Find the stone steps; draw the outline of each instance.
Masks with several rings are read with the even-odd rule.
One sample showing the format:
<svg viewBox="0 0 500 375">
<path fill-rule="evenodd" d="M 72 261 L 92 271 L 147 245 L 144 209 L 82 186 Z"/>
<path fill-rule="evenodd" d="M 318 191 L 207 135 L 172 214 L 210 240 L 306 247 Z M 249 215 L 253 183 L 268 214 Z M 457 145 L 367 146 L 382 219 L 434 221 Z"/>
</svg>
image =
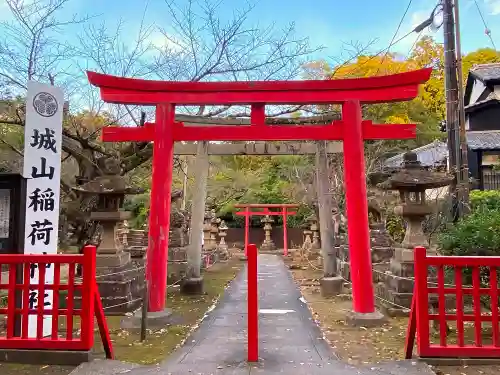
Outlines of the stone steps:
<svg viewBox="0 0 500 375">
<path fill-rule="evenodd" d="M 435 375 L 430 366 L 422 362 L 411 360 L 404 360 L 400 361 L 393 361 L 370 365 L 360 366 L 353 366 L 346 364 L 343 366 L 336 361 L 330 361 L 319 365 L 315 363 L 313 370 L 309 363 L 298 366 L 293 366 L 286 364 L 279 366 L 280 372 L 260 368 L 259 364 L 247 366 L 242 364 L 236 367 L 209 369 L 206 364 L 199 365 L 202 372 L 192 365 L 186 374 L 191 373 L 202 374 L 209 374 L 211 370 L 215 370 L 217 374 L 269 374 L 282 373 L 284 369 L 289 375 L 309 374 L 322 375 L 320 374 L 337 375 L 425 375 Z M 169 373 L 167 368 L 155 366 L 141 366 L 118 361 L 104 360 L 97 360 L 93 362 L 82 364 L 71 372 L 69 375 L 116 375 L 120 374 L 137 375 L 147 375 L 151 374 L 164 375 L 185 375 L 185 374 Z"/>
<path fill-rule="evenodd" d="M 128 374 L 132 370 L 143 366 L 138 365 L 119 361 L 111 360 L 95 360 L 92 362 L 84 363 L 75 368 L 69 375 L 109 375 Z"/>
</svg>

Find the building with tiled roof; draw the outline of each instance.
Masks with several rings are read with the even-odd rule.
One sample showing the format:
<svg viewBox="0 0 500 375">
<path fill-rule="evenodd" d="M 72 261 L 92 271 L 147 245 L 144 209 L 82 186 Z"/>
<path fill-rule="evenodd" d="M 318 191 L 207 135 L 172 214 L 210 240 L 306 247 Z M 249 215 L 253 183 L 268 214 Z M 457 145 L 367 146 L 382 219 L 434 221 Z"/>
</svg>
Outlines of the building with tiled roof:
<svg viewBox="0 0 500 375">
<path fill-rule="evenodd" d="M 468 147 L 469 175 L 476 181 L 478 189 L 500 189 L 500 63 L 478 65 L 472 68 L 469 73 L 464 96 L 466 138 Z"/>
</svg>

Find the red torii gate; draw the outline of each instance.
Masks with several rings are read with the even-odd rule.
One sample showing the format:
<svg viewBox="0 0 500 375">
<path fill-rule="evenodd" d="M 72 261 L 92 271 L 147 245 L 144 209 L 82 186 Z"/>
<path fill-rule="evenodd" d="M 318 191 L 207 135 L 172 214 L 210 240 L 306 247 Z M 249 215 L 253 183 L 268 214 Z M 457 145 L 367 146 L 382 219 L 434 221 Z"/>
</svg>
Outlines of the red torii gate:
<svg viewBox="0 0 500 375">
<path fill-rule="evenodd" d="M 429 79 L 432 69 L 422 69 L 388 76 L 354 79 L 295 81 L 211 82 L 171 82 L 124 78 L 87 71 L 89 83 L 100 88 L 101 97 L 105 102 L 157 106 L 155 123 L 148 123 L 141 127 L 108 127 L 103 129 L 103 140 L 109 142 L 153 141 L 153 164 L 147 275 L 150 284 L 149 295 L 149 311 L 156 312 L 164 309 L 166 290 L 171 185 L 173 164 L 173 146 L 175 141 L 240 141 L 343 140 L 348 228 L 353 296 L 353 311 L 358 314 L 367 314 L 375 312 L 375 305 L 372 280 L 363 140 L 410 139 L 415 137 L 415 124 L 391 124 L 377 125 L 368 120 L 362 120 L 361 103 L 365 104 L 411 100 L 418 95 L 419 84 L 425 83 Z M 251 126 L 187 126 L 175 120 L 175 109 L 177 105 L 251 105 Z M 326 125 L 266 125 L 265 118 L 265 104 L 269 105 L 304 104 L 342 104 L 342 119 L 333 121 Z"/>
<path fill-rule="evenodd" d="M 256 215 L 257 216 L 264 216 L 268 215 L 273 216 L 282 216 L 283 220 L 283 231 L 284 247 L 283 252 L 284 256 L 288 256 L 287 235 L 287 215 L 296 215 L 296 212 L 287 211 L 290 208 L 297 208 L 300 206 L 297 204 L 235 204 L 234 208 L 244 208 L 245 211 L 236 212 L 236 215 L 245 217 L 245 256 L 247 256 L 247 250 L 249 242 L 249 222 L 250 216 Z M 251 208 L 264 208 L 264 211 L 250 211 Z M 280 208 L 280 211 L 270 211 L 269 208 Z"/>
</svg>

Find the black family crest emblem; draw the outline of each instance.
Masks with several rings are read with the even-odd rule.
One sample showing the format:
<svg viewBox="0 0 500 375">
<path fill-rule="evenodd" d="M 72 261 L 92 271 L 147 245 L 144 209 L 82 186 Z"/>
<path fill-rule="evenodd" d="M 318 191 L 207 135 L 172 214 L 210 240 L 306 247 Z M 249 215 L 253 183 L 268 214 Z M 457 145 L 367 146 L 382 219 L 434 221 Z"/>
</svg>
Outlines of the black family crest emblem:
<svg viewBox="0 0 500 375">
<path fill-rule="evenodd" d="M 36 112 L 40 115 L 44 117 L 52 117 L 57 112 L 58 108 L 58 103 L 56 99 L 52 94 L 44 92 L 39 92 L 41 93 L 36 94 L 33 100 L 33 106 Z"/>
</svg>

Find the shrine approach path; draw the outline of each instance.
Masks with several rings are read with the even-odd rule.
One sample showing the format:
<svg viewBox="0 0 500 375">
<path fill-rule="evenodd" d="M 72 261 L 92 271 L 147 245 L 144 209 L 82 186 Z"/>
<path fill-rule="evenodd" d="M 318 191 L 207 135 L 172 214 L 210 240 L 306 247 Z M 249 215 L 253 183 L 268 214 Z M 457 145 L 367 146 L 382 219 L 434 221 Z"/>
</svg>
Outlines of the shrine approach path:
<svg viewBox="0 0 500 375">
<path fill-rule="evenodd" d="M 247 268 L 243 269 L 226 290 L 223 297 L 214 310 L 207 314 L 197 330 L 187 340 L 185 344 L 175 352 L 165 361 L 155 366 L 137 367 L 127 370 L 127 375 L 199 375 L 287 374 L 292 375 L 340 374 L 344 375 L 365 374 L 381 375 L 394 374 L 430 374 L 421 366 L 409 365 L 403 362 L 391 365 L 390 371 L 371 367 L 355 367 L 342 362 L 331 349 L 314 320 L 303 298 L 283 260 L 279 256 L 270 254 L 259 254 L 258 259 L 259 322 L 259 363 L 247 363 Z M 113 374 L 122 372 L 107 372 L 103 369 L 95 372 L 83 372 L 84 366 L 74 371 L 71 375 Z M 115 366 L 114 361 L 110 361 L 109 366 Z"/>
</svg>

